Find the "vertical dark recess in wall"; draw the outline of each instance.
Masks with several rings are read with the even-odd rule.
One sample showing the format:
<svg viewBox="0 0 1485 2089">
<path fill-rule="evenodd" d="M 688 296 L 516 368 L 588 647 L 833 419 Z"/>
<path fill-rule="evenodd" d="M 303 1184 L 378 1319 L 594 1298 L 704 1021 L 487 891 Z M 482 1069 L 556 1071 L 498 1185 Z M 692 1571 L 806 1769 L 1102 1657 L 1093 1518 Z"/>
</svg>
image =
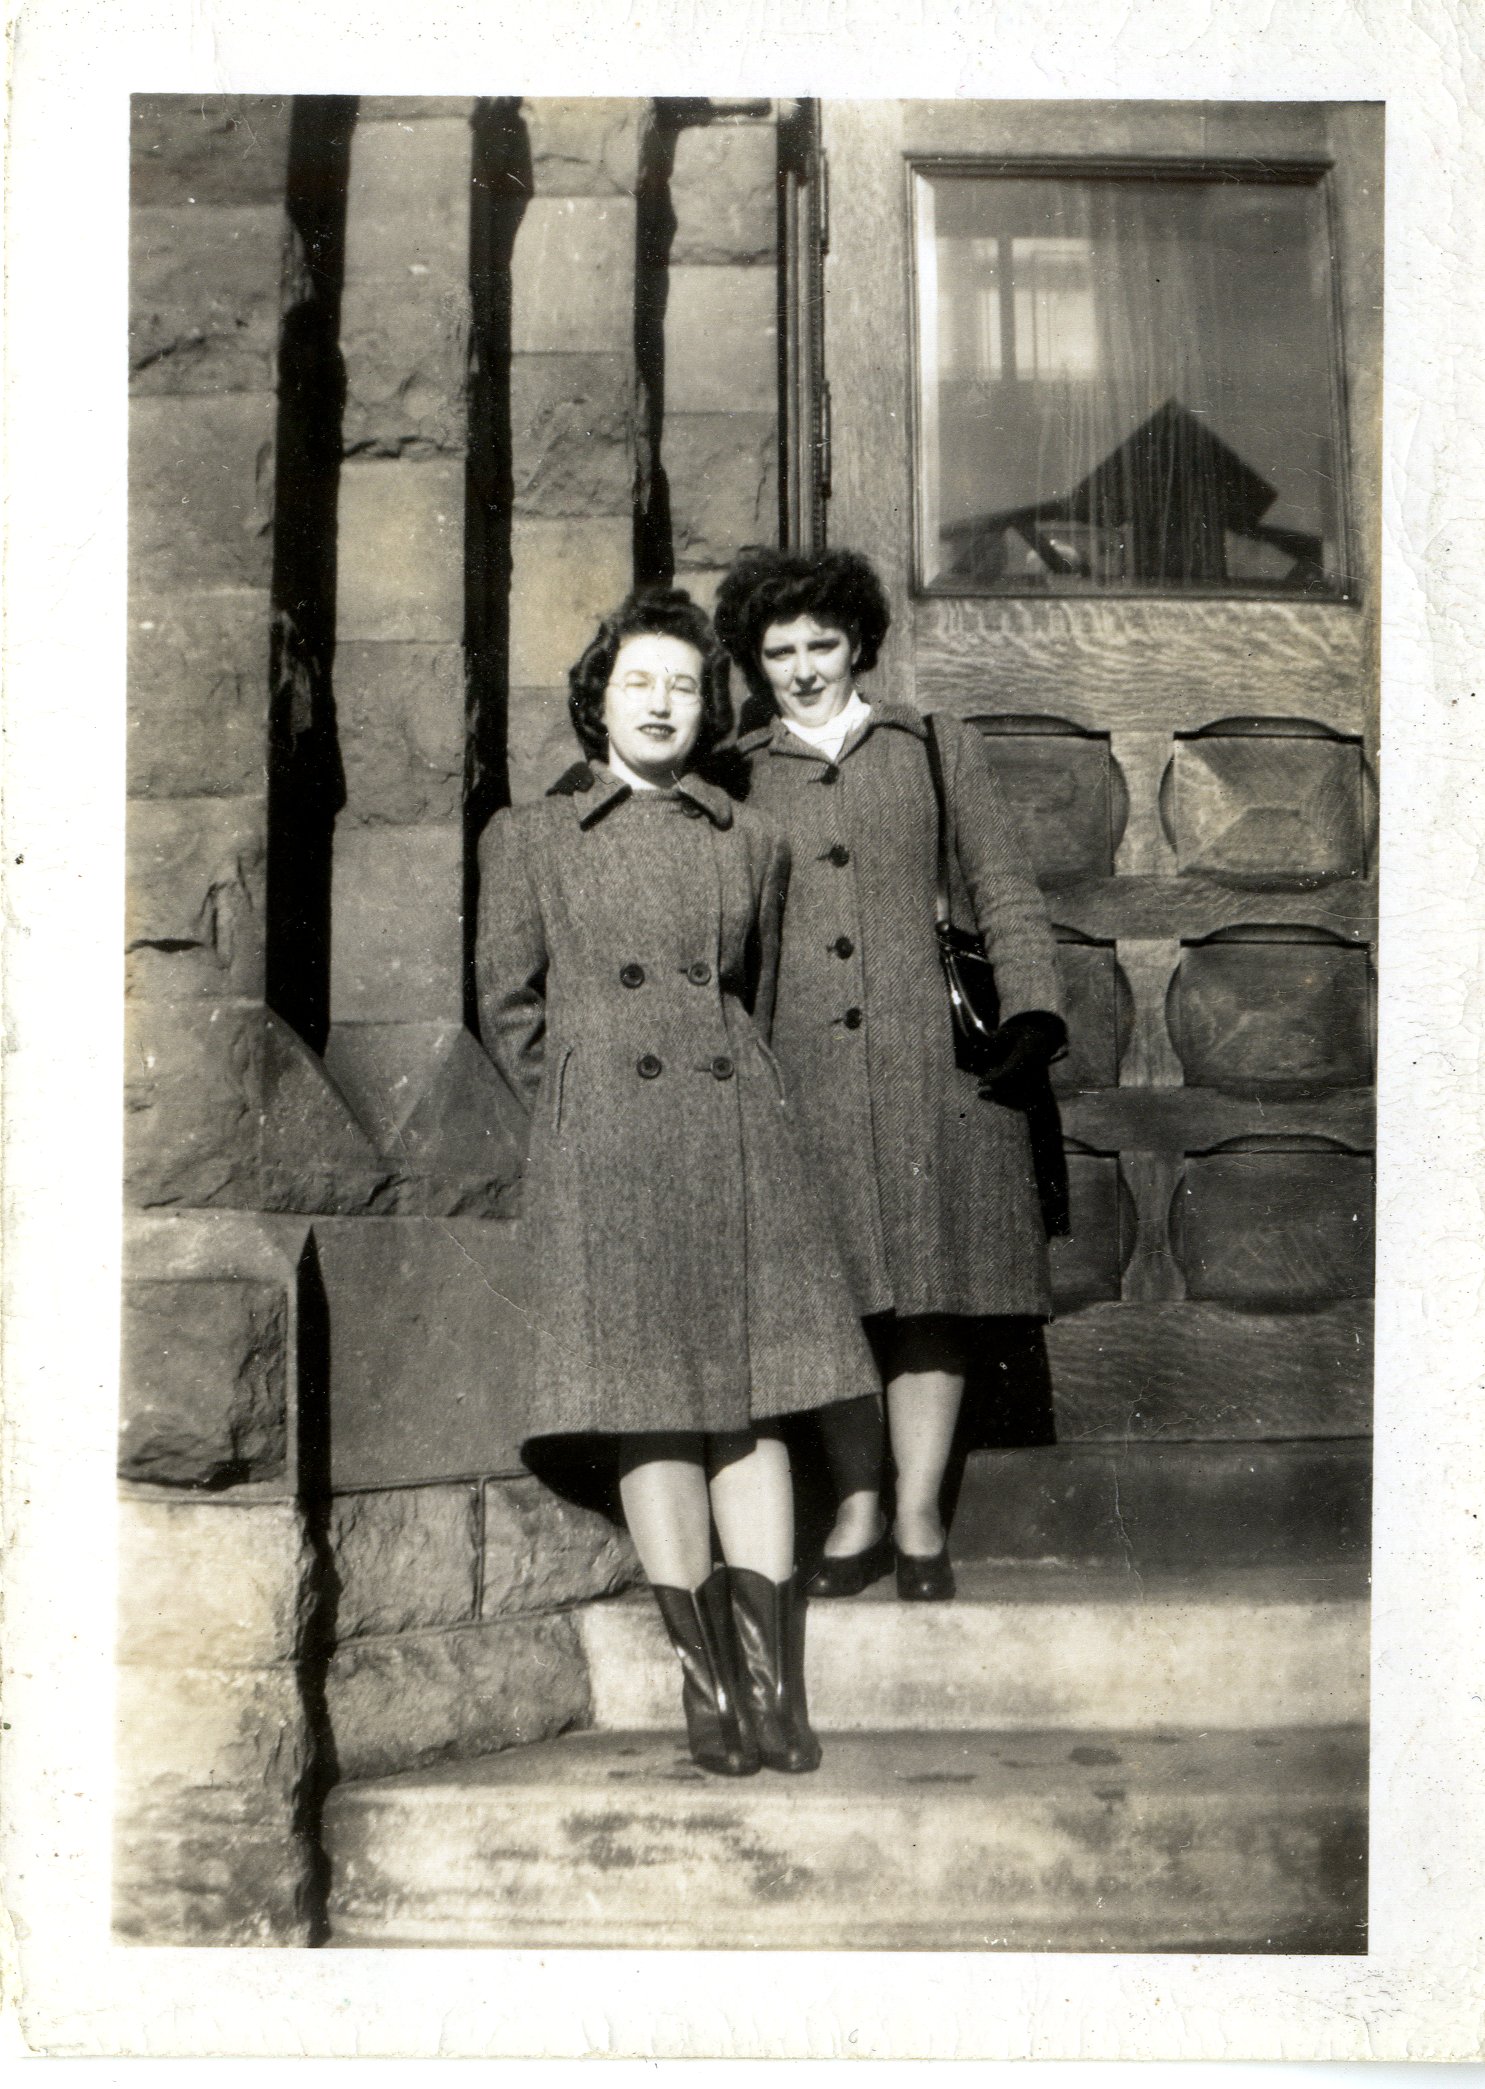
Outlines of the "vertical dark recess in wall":
<svg viewBox="0 0 1485 2089">
<path fill-rule="evenodd" d="M 319 1052 L 329 1027 L 330 889 L 334 822 L 345 796 L 331 686 L 335 642 L 336 526 L 345 384 L 339 337 L 350 147 L 357 109 L 356 97 L 297 97 L 291 120 L 286 206 L 293 237 L 286 257 L 284 311 L 280 332 L 276 445 L 268 801 L 268 866 L 265 927 L 267 1002 Z"/>
<path fill-rule="evenodd" d="M 674 576 L 674 553 L 670 497 L 662 450 L 665 403 L 665 316 L 668 295 L 670 256 L 677 224 L 669 192 L 681 113 L 676 104 L 655 102 L 641 137 L 637 189 L 634 347 L 638 398 L 638 466 L 634 519 L 634 573 L 636 586 L 670 586 Z"/>
<path fill-rule="evenodd" d="M 780 543 L 810 552 L 824 549 L 826 487 L 823 268 L 827 237 L 824 158 L 820 138 L 819 103 L 804 98 L 781 120 L 778 128 L 779 378 L 780 415 L 779 434 Z"/>
<path fill-rule="evenodd" d="M 311 1232 L 298 1273 L 297 1397 L 298 1401 L 297 1469 L 299 1499 L 314 1563 L 300 1662 L 300 1689 L 309 1732 L 309 1760 L 299 1794 L 297 1826 L 311 1852 L 310 1941 L 320 1945 L 327 1940 L 330 1873 L 322 1826 L 324 1802 L 340 1776 L 327 1693 L 328 1669 L 336 1645 L 341 1584 L 331 1540 L 330 1313 L 315 1240 Z"/>
<path fill-rule="evenodd" d="M 479 102 L 473 120 L 470 277 L 471 293 L 471 356 L 466 494 L 465 640 L 467 668 L 467 714 L 464 805 L 464 996 L 466 1025 L 478 1032 L 473 955 L 478 899 L 477 839 L 492 813 L 509 801 L 507 740 L 513 489 L 511 409 L 512 310 L 511 268 L 515 237 L 533 190 L 530 142 L 517 97 Z"/>
</svg>

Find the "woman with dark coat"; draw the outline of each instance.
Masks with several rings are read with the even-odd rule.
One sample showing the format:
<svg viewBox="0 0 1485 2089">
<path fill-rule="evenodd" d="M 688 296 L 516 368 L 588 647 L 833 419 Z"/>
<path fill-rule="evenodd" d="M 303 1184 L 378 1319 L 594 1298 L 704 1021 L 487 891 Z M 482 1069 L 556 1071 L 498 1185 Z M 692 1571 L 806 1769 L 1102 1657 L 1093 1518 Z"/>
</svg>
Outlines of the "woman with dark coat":
<svg viewBox="0 0 1485 2089">
<path fill-rule="evenodd" d="M 852 1595 L 895 1566 L 900 1597 L 939 1601 L 955 1593 L 940 1498 L 964 1388 L 972 1316 L 1046 1317 L 1051 1312 L 1045 1227 L 1025 1115 L 1015 1106 L 1065 1046 L 1049 924 L 1025 851 L 975 730 L 945 716 L 935 719 L 948 802 L 955 921 L 982 934 L 998 988 L 997 1073 L 986 1082 L 958 1068 L 934 929 L 938 821 L 922 714 L 889 696 L 862 697 L 857 682 L 874 664 L 891 615 L 877 576 L 861 556 L 841 549 L 814 556 L 750 547 L 723 580 L 715 613 L 718 634 L 774 717 L 738 742 L 750 765 L 749 805 L 786 834 L 793 860 L 772 1036 L 801 1120 L 812 1172 L 824 1184 L 855 1295 L 880 1361 L 895 1478 L 895 1544 L 881 1513 L 882 1427 L 880 1403 L 821 1418 L 840 1503 L 810 1595 Z"/>
<path fill-rule="evenodd" d="M 525 1195 L 535 1359 L 523 1448 L 537 1471 L 553 1448 L 583 1437 L 613 1460 L 625 1518 L 683 1669 L 683 1702 L 693 1758 L 718 1774 L 814 1769 L 820 1754 L 805 1708 L 789 1463 L 778 1418 L 862 1395 L 874 1372 L 822 1209 L 807 1178 L 769 1037 L 788 855 L 780 839 L 696 768 L 731 726 L 726 660 L 703 613 L 681 592 L 631 598 L 605 622 L 570 676 L 570 714 L 587 757 L 541 803 L 495 814 L 482 837 L 477 973 L 484 1044 L 531 1112 Z M 713 1522 L 725 1564 L 713 1567 Z"/>
</svg>

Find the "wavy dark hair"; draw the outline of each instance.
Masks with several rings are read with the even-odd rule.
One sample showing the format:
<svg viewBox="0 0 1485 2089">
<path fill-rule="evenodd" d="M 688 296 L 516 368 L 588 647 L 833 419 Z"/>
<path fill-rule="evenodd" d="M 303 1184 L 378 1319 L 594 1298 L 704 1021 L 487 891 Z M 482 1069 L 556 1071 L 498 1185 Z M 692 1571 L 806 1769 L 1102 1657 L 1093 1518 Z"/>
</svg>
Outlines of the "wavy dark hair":
<svg viewBox="0 0 1485 2089">
<path fill-rule="evenodd" d="M 772 692 L 761 665 L 761 643 L 768 626 L 806 615 L 846 632 L 858 650 L 856 669 L 863 674 L 873 668 L 892 618 L 880 580 L 865 556 L 844 548 L 813 554 L 749 545 L 741 550 L 719 588 L 714 620 L 717 635 L 740 668 L 753 694 L 773 706 Z"/>
<path fill-rule="evenodd" d="M 637 590 L 600 623 L 597 633 L 569 672 L 568 708 L 573 728 L 586 755 L 602 759 L 609 741 L 603 718 L 604 698 L 621 645 L 630 637 L 655 634 L 679 639 L 694 647 L 701 656 L 702 715 L 691 765 L 705 761 L 732 730 L 733 710 L 729 692 L 729 659 L 704 611 L 681 589 Z"/>
</svg>

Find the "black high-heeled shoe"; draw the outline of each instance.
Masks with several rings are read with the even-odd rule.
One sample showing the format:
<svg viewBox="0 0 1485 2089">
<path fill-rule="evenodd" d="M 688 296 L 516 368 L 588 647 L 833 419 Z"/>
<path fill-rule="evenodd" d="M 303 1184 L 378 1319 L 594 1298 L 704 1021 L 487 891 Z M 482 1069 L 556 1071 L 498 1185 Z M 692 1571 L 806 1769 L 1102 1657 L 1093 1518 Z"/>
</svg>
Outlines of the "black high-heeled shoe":
<svg viewBox="0 0 1485 2089">
<path fill-rule="evenodd" d="M 946 1539 L 938 1553 L 927 1557 L 911 1555 L 896 1550 L 896 1587 L 899 1600 L 913 1602 L 930 1602 L 951 1600 L 957 1592 Z"/>
<path fill-rule="evenodd" d="M 863 1551 L 839 1557 L 824 1556 L 815 1571 L 804 1585 L 803 1593 L 810 1598 L 845 1598 L 855 1596 L 893 1570 L 894 1549 L 890 1532 L 884 1532 L 881 1537 Z"/>
<path fill-rule="evenodd" d="M 763 1766 L 789 1774 L 816 1770 L 821 1760 L 821 1746 L 808 1721 L 803 1662 L 805 1604 L 792 1578 L 778 1584 L 754 1570 L 729 1568 L 741 1679 Z"/>
<path fill-rule="evenodd" d="M 737 1777 L 756 1774 L 760 1767 L 759 1749 L 746 1708 L 741 1682 L 727 1568 L 718 1566 L 697 1591 L 651 1584 L 659 1610 L 683 1670 L 682 1704 L 691 1758 L 703 1769 L 717 1775 Z"/>
</svg>

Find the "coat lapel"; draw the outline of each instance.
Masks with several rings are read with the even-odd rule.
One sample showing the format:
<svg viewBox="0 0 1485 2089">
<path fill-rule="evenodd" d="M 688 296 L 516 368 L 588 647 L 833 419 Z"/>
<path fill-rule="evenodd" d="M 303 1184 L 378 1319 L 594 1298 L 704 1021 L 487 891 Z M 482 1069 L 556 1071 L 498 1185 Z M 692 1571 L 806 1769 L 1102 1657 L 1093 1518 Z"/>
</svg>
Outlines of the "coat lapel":
<svg viewBox="0 0 1485 2089">
<path fill-rule="evenodd" d="M 738 742 L 739 751 L 749 756 L 763 752 L 822 763 L 844 760 L 867 740 L 875 729 L 882 727 L 905 731 L 922 741 L 927 735 L 923 716 L 915 707 L 894 699 L 871 699 L 868 706 L 868 716 L 844 743 L 838 755 L 832 758 L 801 740 L 792 733 L 782 715 L 776 714 L 770 723 L 743 735 Z"/>
</svg>

